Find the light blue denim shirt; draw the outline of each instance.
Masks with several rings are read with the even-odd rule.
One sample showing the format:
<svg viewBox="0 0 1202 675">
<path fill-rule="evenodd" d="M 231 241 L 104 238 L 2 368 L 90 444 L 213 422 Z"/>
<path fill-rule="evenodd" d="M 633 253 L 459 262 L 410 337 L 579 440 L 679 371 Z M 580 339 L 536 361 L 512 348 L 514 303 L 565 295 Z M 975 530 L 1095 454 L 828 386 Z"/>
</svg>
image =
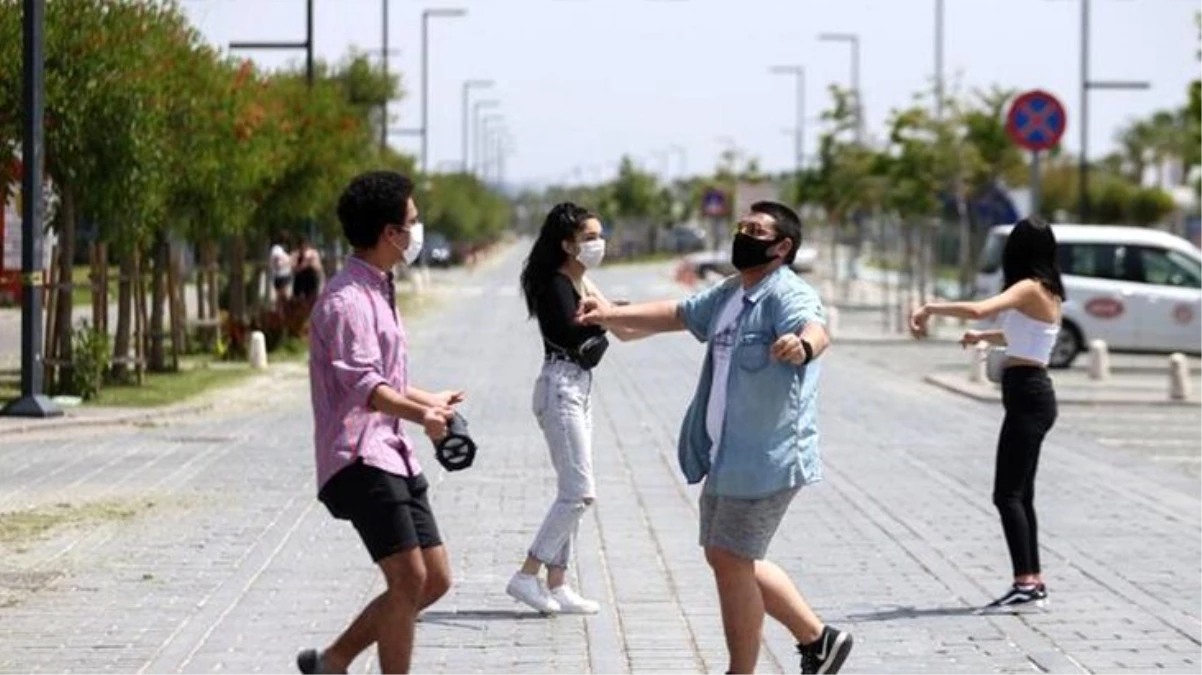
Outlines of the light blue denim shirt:
<svg viewBox="0 0 1202 675">
<path fill-rule="evenodd" d="M 800 367 L 771 358 L 769 349 L 780 336 L 800 332 L 808 322 L 825 323 L 823 306 L 815 290 L 785 266 L 745 291 L 728 380 L 724 424 L 713 467 L 710 460 L 711 440 L 706 429 L 706 414 L 713 378 L 712 345 L 708 349 L 695 394 L 682 424 L 678 450 L 680 467 L 690 485 L 707 478 L 706 493 L 737 498 L 756 498 L 823 479 L 816 420 L 816 398 L 820 367 L 817 362 Z M 736 275 L 679 303 L 677 316 L 699 341 L 710 343 L 723 308 L 742 282 Z"/>
</svg>

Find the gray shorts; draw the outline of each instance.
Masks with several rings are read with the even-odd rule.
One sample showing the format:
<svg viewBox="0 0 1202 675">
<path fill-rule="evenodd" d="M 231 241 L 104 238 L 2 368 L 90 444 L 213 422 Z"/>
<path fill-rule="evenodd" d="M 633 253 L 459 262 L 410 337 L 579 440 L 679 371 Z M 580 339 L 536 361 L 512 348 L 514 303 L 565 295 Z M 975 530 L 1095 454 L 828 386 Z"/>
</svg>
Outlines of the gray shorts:
<svg viewBox="0 0 1202 675">
<path fill-rule="evenodd" d="M 700 529 L 699 544 L 703 547 L 717 547 L 745 558 L 755 560 L 763 559 L 766 555 L 768 547 L 785 515 L 792 500 L 801 488 L 794 487 L 759 498 L 745 499 L 711 495 L 703 492 L 700 501 Z"/>
</svg>

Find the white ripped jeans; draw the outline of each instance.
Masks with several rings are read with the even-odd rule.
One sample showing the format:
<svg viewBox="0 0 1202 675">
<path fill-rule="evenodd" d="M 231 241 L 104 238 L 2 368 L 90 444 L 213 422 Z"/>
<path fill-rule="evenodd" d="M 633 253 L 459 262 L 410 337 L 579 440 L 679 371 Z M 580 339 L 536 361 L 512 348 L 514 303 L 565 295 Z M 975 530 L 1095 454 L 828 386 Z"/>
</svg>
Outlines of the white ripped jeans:
<svg viewBox="0 0 1202 675">
<path fill-rule="evenodd" d="M 549 567 L 566 568 L 570 561 L 580 521 L 595 497 L 595 482 L 593 473 L 591 400 L 592 374 L 573 363 L 562 360 L 546 361 L 534 387 L 533 411 L 547 441 L 552 464 L 557 474 L 557 495 L 529 550 L 531 556 Z"/>
</svg>

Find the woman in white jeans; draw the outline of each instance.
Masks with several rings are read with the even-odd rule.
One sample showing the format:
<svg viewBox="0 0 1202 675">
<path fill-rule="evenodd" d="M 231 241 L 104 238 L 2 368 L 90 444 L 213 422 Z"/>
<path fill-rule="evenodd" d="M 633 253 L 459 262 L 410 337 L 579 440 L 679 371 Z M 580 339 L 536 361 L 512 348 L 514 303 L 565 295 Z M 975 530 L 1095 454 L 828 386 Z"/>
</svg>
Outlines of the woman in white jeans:
<svg viewBox="0 0 1202 675">
<path fill-rule="evenodd" d="M 530 316 L 538 320 L 544 349 L 544 362 L 534 388 L 533 411 L 547 441 L 552 465 L 557 475 L 557 495 L 527 553 L 526 560 L 507 585 L 507 594 L 542 613 L 597 613 L 599 603 L 582 597 L 566 584 L 566 574 L 572 555 L 579 523 L 596 496 L 592 456 L 591 394 L 594 370 L 609 343 L 603 328 L 580 325 L 575 318 L 582 297 L 593 297 L 607 304 L 597 288 L 585 276 L 586 270 L 600 265 L 606 248 L 599 219 L 585 209 L 572 203 L 560 203 L 549 212 L 520 275 L 522 290 Z M 641 336 L 633 331 L 614 332 L 615 337 L 625 340 Z M 538 575 L 543 567 L 548 571 L 545 585 Z"/>
</svg>

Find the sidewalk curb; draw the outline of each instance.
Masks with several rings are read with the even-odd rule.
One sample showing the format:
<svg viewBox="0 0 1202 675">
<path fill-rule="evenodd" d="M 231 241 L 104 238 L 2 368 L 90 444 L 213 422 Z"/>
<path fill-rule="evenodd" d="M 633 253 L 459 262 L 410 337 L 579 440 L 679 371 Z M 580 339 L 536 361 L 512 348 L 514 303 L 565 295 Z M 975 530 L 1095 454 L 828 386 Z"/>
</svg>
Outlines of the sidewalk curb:
<svg viewBox="0 0 1202 675">
<path fill-rule="evenodd" d="M 988 388 L 965 381 L 959 382 L 964 376 L 950 376 L 938 374 L 930 374 L 922 378 L 924 382 L 949 392 L 982 402 L 1001 403 L 1001 392 L 990 387 Z M 1087 406 L 1102 406 L 1107 405 L 1161 407 L 1198 407 L 1200 402 L 1196 399 L 1178 401 L 1169 399 L 1159 400 L 1128 398 L 1100 399 L 1058 395 L 1057 400 L 1058 405 Z"/>
<path fill-rule="evenodd" d="M 215 408 L 215 402 L 206 403 L 190 404 L 160 408 L 134 408 L 128 413 L 120 413 L 109 416 L 81 416 L 66 412 L 59 417 L 41 419 L 25 418 L 11 426 L 0 421 L 0 432 L 6 437 L 43 431 L 52 431 L 134 425 L 145 422 L 149 422 L 205 412 Z"/>
</svg>

